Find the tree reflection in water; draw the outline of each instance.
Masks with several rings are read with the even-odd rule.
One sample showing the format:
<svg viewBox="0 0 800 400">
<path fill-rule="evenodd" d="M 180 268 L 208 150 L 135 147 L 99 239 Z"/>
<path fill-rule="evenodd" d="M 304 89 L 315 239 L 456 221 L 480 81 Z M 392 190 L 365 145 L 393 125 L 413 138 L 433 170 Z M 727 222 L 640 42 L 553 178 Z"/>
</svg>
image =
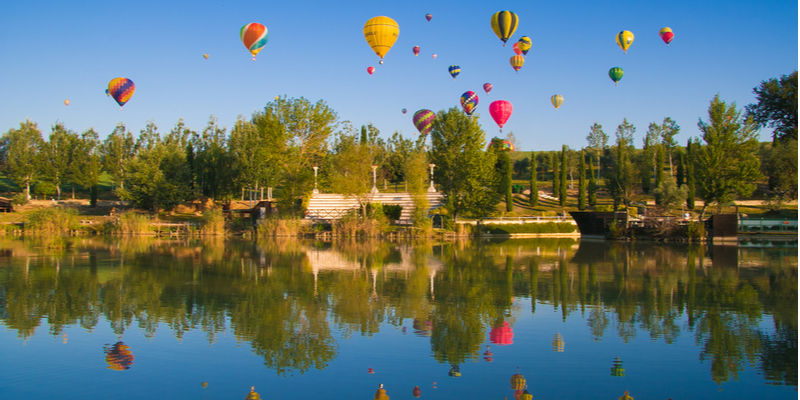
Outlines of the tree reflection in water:
<svg viewBox="0 0 800 400">
<path fill-rule="evenodd" d="M 165 325 L 178 340 L 188 331 L 201 330 L 210 344 L 229 329 L 239 342 L 247 342 L 268 368 L 280 375 L 324 368 L 338 356 L 338 344 L 333 332 L 344 338 L 377 334 L 384 323 L 399 328 L 410 322 L 417 335 L 429 338 L 433 358 L 457 371 L 460 364 L 479 361 L 488 334 L 496 344 L 511 344 L 511 329 L 520 313 L 515 298 L 531 298 L 531 313 L 535 315 L 537 304 L 548 304 L 559 311 L 561 319 L 586 318 L 588 333 L 598 342 L 612 331 L 627 344 L 644 331 L 652 339 L 674 344 L 682 334 L 695 338 L 701 362 L 708 363 L 713 382 L 735 381 L 747 365 L 757 368 L 769 384 L 797 386 L 797 248 L 762 249 L 731 246 L 697 246 L 577 241 L 569 239 L 492 242 L 473 241 L 436 244 L 341 241 L 330 243 L 278 240 L 257 243 L 214 239 L 167 240 L 152 238 L 79 238 L 63 251 L 43 254 L 35 240 L 0 239 L 0 258 L 7 267 L 0 269 L 0 320 L 22 339 L 30 338 L 45 320 L 50 334 L 58 337 L 69 325 L 93 329 L 101 319 L 108 320 L 115 335 L 122 335 L 135 324 L 149 337 Z M 563 350 L 563 338 L 556 334 L 553 347 Z M 774 321 L 774 329 L 761 322 L 766 315 Z"/>
</svg>

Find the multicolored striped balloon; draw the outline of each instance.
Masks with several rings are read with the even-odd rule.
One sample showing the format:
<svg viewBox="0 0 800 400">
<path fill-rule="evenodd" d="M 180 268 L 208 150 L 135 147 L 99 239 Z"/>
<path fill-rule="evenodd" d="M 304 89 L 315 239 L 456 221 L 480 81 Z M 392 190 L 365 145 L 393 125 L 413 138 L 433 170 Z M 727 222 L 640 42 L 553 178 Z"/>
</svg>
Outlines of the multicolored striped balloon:
<svg viewBox="0 0 800 400">
<path fill-rule="evenodd" d="M 436 116 L 434 112 L 425 108 L 414 113 L 413 118 L 413 122 L 415 126 L 421 135 L 426 135 L 432 130 L 432 126 Z"/>
<path fill-rule="evenodd" d="M 472 114 L 477 106 L 479 101 L 479 99 L 476 93 L 472 91 L 467 91 L 461 95 L 460 101 L 464 112 L 468 115 L 472 115 Z"/>
<path fill-rule="evenodd" d="M 120 105 L 120 110 L 130 99 L 135 91 L 135 86 L 131 79 L 119 77 L 111 80 L 108 85 L 107 93 Z"/>
<path fill-rule="evenodd" d="M 483 86 L 484 91 L 488 94 L 492 89 L 492 87 L 493 87 L 491 83 L 485 83 Z"/>
<path fill-rule="evenodd" d="M 491 27 L 494 32 L 503 42 L 505 47 L 508 39 L 512 36 L 516 29 L 519 21 L 516 14 L 510 11 L 500 11 L 491 16 Z"/>
<path fill-rule="evenodd" d="M 670 42 L 674 39 L 674 34 L 670 27 L 664 27 L 659 31 L 659 35 L 665 43 L 669 46 Z"/>
<path fill-rule="evenodd" d="M 266 44 L 268 40 L 268 30 L 263 24 L 253 22 L 255 23 L 250 23 L 243 26 L 240 31 L 240 38 L 245 47 L 249 50 L 253 57 L 253 61 L 256 61 L 256 56 Z"/>
<path fill-rule="evenodd" d="M 518 72 L 520 68 L 524 65 L 525 59 L 524 57 L 519 55 L 515 55 L 510 58 L 510 64 L 514 70 Z"/>
<path fill-rule="evenodd" d="M 562 105 L 563 101 L 563 96 L 561 95 L 556 94 L 551 97 L 551 102 L 556 109 L 557 109 Z"/>
<path fill-rule="evenodd" d="M 450 74 L 453 78 L 455 80 L 457 76 L 460 72 L 460 67 L 457 65 L 452 65 L 448 67 L 448 70 Z"/>
<path fill-rule="evenodd" d="M 531 49 L 532 45 L 531 39 L 530 38 L 526 36 L 521 36 L 518 42 L 519 44 L 519 48 L 522 52 L 524 56 L 527 55 L 528 51 Z"/>
</svg>

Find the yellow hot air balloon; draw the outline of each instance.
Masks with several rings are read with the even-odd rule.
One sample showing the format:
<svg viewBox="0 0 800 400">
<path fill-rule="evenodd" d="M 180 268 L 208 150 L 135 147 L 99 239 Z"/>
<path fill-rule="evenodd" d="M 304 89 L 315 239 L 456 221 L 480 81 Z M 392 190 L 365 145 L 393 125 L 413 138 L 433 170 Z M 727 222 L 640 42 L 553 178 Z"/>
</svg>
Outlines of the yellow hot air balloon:
<svg viewBox="0 0 800 400">
<path fill-rule="evenodd" d="M 524 57 L 519 55 L 515 55 L 510 58 L 510 64 L 514 70 L 518 73 L 519 69 L 523 66 L 525 61 Z"/>
<path fill-rule="evenodd" d="M 628 49 L 634 40 L 634 36 L 632 32 L 625 30 L 620 32 L 616 36 L 616 41 L 619 47 L 626 53 Z"/>
<path fill-rule="evenodd" d="M 64 102 L 65 106 L 69 106 L 70 102 L 69 100 L 64 100 Z"/>
<path fill-rule="evenodd" d="M 491 27 L 494 32 L 503 42 L 505 47 L 508 39 L 512 36 L 516 29 L 519 22 L 516 13 L 509 11 L 500 11 L 491 16 Z"/>
<path fill-rule="evenodd" d="M 397 39 L 399 34 L 399 25 L 392 19 L 385 16 L 378 16 L 367 21 L 364 26 L 364 36 L 369 45 L 372 49 L 381 59 L 379 63 L 383 65 L 383 59 L 386 54 L 391 48 Z"/>
<path fill-rule="evenodd" d="M 559 108 L 563 102 L 563 97 L 564 96 L 556 94 L 558 95 L 553 95 L 551 98 L 551 102 L 555 108 Z"/>
</svg>

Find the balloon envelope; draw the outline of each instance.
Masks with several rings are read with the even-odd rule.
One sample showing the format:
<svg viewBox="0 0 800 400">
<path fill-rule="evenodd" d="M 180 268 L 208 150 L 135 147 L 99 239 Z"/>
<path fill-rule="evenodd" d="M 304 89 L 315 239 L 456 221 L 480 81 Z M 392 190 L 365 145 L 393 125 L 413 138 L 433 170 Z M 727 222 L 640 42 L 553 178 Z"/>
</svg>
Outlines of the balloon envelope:
<svg viewBox="0 0 800 400">
<path fill-rule="evenodd" d="M 134 93 L 135 89 L 134 83 L 130 79 L 119 77 L 121 78 L 115 78 L 110 81 L 108 85 L 108 94 L 119 104 L 121 108 L 128 102 Z"/>
<path fill-rule="evenodd" d="M 522 36 L 518 41 L 519 45 L 519 49 L 522 51 L 523 55 L 527 55 L 528 51 L 531 49 L 532 45 L 531 39 L 530 38 L 526 36 Z"/>
<path fill-rule="evenodd" d="M 425 17 L 427 21 L 431 21 L 432 17 L 432 14 L 428 13 Z"/>
<path fill-rule="evenodd" d="M 416 58 L 420 52 L 420 50 L 419 46 L 414 46 L 413 48 L 413 52 Z"/>
<path fill-rule="evenodd" d="M 561 95 L 556 94 L 551 97 L 551 102 L 555 108 L 559 108 L 563 102 L 563 96 Z"/>
<path fill-rule="evenodd" d="M 515 71 L 519 71 L 519 69 L 523 66 L 525 61 L 524 57 L 519 55 L 515 55 L 510 58 L 510 64 Z"/>
<path fill-rule="evenodd" d="M 437 55 L 438 54 L 433 53 L 435 54 L 432 54 L 432 58 L 435 59 L 436 59 Z"/>
<path fill-rule="evenodd" d="M 461 95 L 460 101 L 464 111 L 467 115 L 471 115 L 474 111 L 478 104 L 479 99 L 476 93 L 472 91 L 467 91 Z"/>
<path fill-rule="evenodd" d="M 491 16 L 491 26 L 494 33 L 504 42 L 504 46 L 508 39 L 512 36 L 516 29 L 519 22 L 516 13 L 509 11 L 500 11 Z"/>
<path fill-rule="evenodd" d="M 371 75 L 372 75 L 375 69 L 374 67 L 370 66 L 367 68 L 367 72 Z"/>
<path fill-rule="evenodd" d="M 70 103 L 70 101 L 68 100 L 64 100 L 65 107 L 66 105 L 67 107 Z"/>
<path fill-rule="evenodd" d="M 522 55 L 522 52 L 519 46 L 519 42 L 517 42 L 512 45 L 512 48 L 516 55 Z"/>
<path fill-rule="evenodd" d="M 401 110 L 403 114 L 406 114 L 407 113 L 407 109 L 405 108 L 404 108 Z"/>
<path fill-rule="evenodd" d="M 614 67 L 609 70 L 609 77 L 615 82 L 615 86 L 616 86 L 618 82 L 622 77 L 624 73 L 623 69 L 619 67 Z"/>
<path fill-rule="evenodd" d="M 426 109 L 422 109 L 414 113 L 413 118 L 413 122 L 420 134 L 425 135 L 431 131 L 433 122 L 434 122 L 436 116 L 435 113 L 430 110 Z"/>
<path fill-rule="evenodd" d="M 626 53 L 628 49 L 634 40 L 634 36 L 632 32 L 626 30 L 619 32 L 616 36 L 616 41 L 619 47 Z"/>
<path fill-rule="evenodd" d="M 254 62 L 256 59 L 256 55 L 261 51 L 268 41 L 268 29 L 263 25 L 255 22 L 244 25 L 240 30 L 240 39 L 244 45 L 252 55 Z"/>
<path fill-rule="evenodd" d="M 460 72 L 460 67 L 457 65 L 450 65 L 452 66 L 448 67 L 448 70 L 450 74 L 453 78 L 455 81 L 455 79 Z"/>
<path fill-rule="evenodd" d="M 209 54 L 203 54 L 204 59 L 208 59 L 209 58 Z"/>
<path fill-rule="evenodd" d="M 490 332 L 490 339 L 491 343 L 496 344 L 501 346 L 513 344 L 513 330 L 507 322 L 503 322 L 503 324 L 498 326 L 494 326 Z M 513 150 L 513 144 L 509 150 Z M 507 148 L 501 148 L 501 150 L 505 150 Z"/>
<path fill-rule="evenodd" d="M 365 24 L 363 29 L 365 38 L 367 42 L 372 49 L 381 59 L 380 63 L 383 64 L 383 59 L 386 54 L 391 48 L 399 36 L 399 25 L 392 19 L 385 16 L 379 16 L 369 19 Z"/>
<path fill-rule="evenodd" d="M 490 104 L 489 108 L 490 114 L 495 121 L 499 127 L 501 132 L 504 125 L 513 112 L 513 107 L 511 103 L 505 100 L 496 100 Z"/>
<path fill-rule="evenodd" d="M 670 27 L 665 27 L 665 28 L 660 29 L 659 34 L 663 41 L 668 45 L 670 44 L 674 37 L 674 34 Z"/>
<path fill-rule="evenodd" d="M 492 89 L 492 87 L 493 87 L 491 83 L 485 83 L 483 86 L 484 91 L 488 94 Z"/>
</svg>

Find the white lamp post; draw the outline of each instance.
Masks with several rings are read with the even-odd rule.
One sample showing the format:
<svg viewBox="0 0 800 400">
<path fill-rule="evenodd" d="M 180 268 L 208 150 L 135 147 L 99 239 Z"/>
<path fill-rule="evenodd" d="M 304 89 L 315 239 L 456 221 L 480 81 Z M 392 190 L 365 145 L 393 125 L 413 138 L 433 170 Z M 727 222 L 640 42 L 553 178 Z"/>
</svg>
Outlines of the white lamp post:
<svg viewBox="0 0 800 400">
<path fill-rule="evenodd" d="M 371 192 L 371 193 L 375 194 L 378 193 L 378 190 L 376 186 L 376 170 L 378 166 L 376 165 L 372 165 L 373 175 L 373 186 Z"/>
<path fill-rule="evenodd" d="M 431 193 L 435 193 L 436 191 L 435 186 L 434 188 L 433 171 L 435 164 L 431 163 L 429 166 L 431 170 L 430 187 L 428 188 L 428 192 Z"/>
<path fill-rule="evenodd" d="M 315 165 L 314 167 L 313 165 L 315 181 L 315 185 L 313 190 L 312 193 L 314 194 L 318 194 L 319 192 L 317 186 L 317 177 L 318 169 L 319 167 Z"/>
</svg>

